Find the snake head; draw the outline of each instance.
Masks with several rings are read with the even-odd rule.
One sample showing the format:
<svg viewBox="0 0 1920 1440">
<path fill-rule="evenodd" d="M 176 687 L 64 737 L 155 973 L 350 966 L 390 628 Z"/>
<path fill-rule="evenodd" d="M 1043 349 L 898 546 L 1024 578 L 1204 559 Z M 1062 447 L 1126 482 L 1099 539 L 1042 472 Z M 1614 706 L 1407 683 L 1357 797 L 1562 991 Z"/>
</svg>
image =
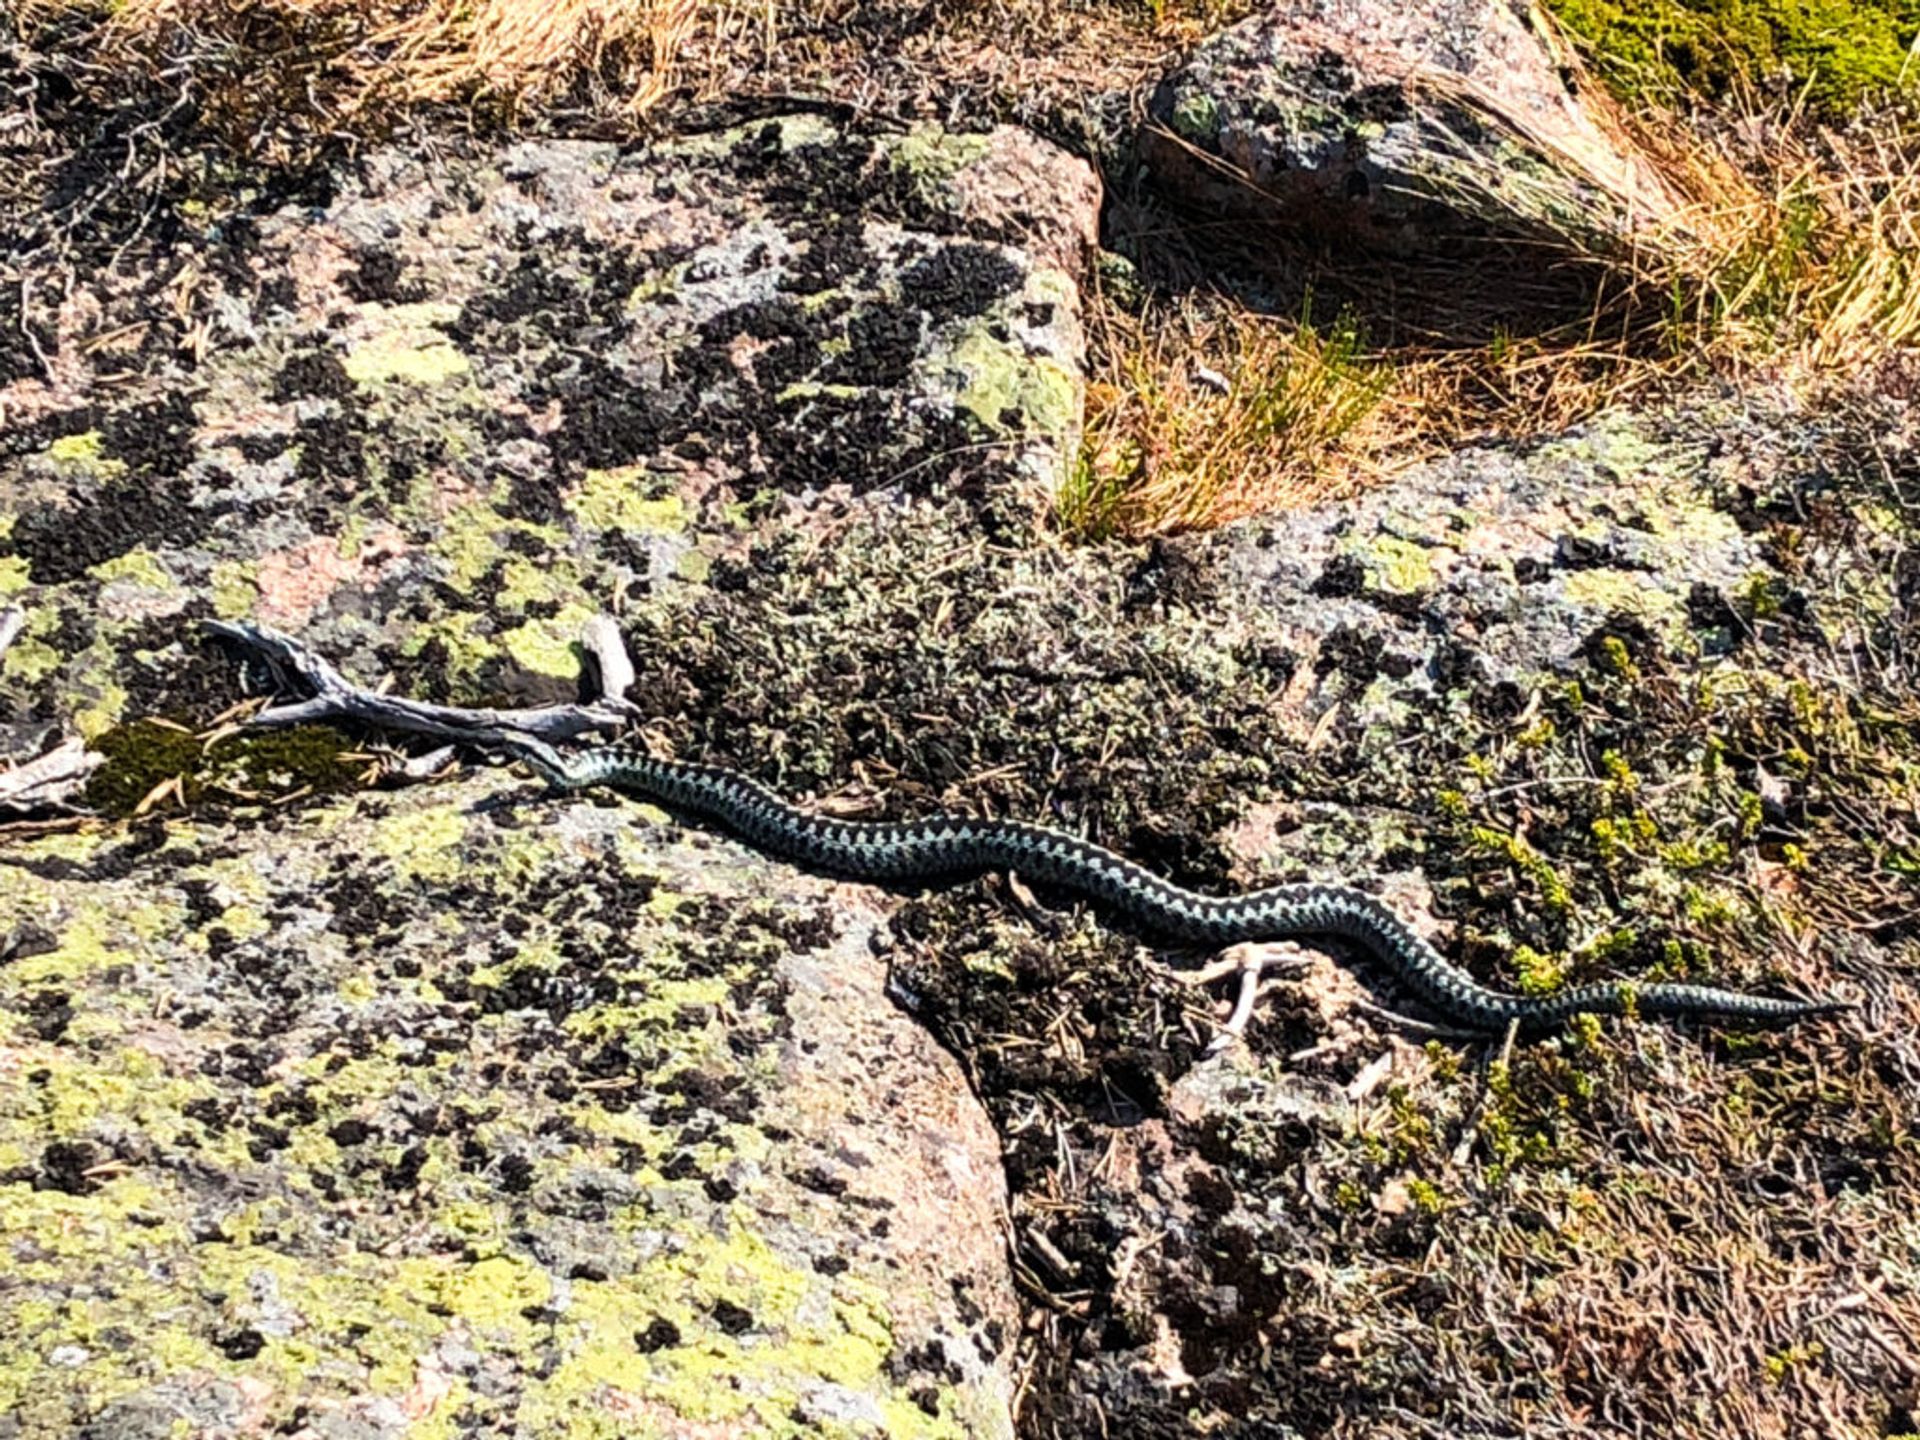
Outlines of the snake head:
<svg viewBox="0 0 1920 1440">
<path fill-rule="evenodd" d="M 569 788 L 573 782 L 572 769 L 566 756 L 548 742 L 521 731 L 508 730 L 500 733 L 498 742 L 501 749 L 513 758 L 525 762 L 554 788 Z"/>
</svg>

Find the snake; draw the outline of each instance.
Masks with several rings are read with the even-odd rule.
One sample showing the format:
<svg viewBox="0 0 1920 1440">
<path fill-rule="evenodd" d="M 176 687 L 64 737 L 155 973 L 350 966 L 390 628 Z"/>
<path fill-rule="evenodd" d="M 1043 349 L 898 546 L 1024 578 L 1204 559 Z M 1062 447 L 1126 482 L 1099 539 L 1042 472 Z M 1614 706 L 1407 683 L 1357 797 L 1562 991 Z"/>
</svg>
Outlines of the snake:
<svg viewBox="0 0 1920 1440">
<path fill-rule="evenodd" d="M 1382 965 L 1400 985 L 1452 1025 L 1473 1033 L 1540 1035 L 1582 1014 L 1787 1024 L 1852 1008 L 1831 1000 L 1779 998 L 1695 984 L 1607 980 L 1537 996 L 1490 989 L 1450 960 L 1384 903 L 1364 890 L 1340 884 L 1288 883 L 1231 896 L 1216 896 L 1188 889 L 1096 843 L 1058 829 L 1026 822 L 943 813 L 904 821 L 858 821 L 820 815 L 795 806 L 755 779 L 723 766 L 659 758 L 630 741 L 614 741 L 567 754 L 538 738 L 516 733 L 506 737 L 506 748 L 560 792 L 598 786 L 651 799 L 671 810 L 714 822 L 755 848 L 821 871 L 865 881 L 908 882 L 1009 871 L 1081 894 L 1123 918 L 1179 944 L 1220 948 L 1244 942 L 1336 940 L 1353 945 Z"/>
</svg>

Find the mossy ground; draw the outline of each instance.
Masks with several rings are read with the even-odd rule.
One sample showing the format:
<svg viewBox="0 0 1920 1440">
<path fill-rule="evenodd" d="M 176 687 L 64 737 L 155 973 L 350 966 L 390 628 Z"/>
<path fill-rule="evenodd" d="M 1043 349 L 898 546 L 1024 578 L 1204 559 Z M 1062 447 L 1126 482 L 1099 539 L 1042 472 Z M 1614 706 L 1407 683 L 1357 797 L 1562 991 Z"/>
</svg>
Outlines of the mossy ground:
<svg viewBox="0 0 1920 1440">
<path fill-rule="evenodd" d="M 1813 3 L 1785 3 L 1781 0 L 1729 4 L 1729 0 L 1634 0 L 1552 0 L 1547 9 L 1585 45 L 1601 72 L 1629 95 L 1668 101 L 1684 97 L 1717 101 L 1739 86 L 1749 91 L 1784 90 L 1803 96 L 1829 119 L 1843 120 L 1862 103 L 1912 93 L 1920 81 L 1911 60 L 1911 48 L 1920 30 L 1920 7 L 1907 0 L 1817 0 Z"/>
</svg>

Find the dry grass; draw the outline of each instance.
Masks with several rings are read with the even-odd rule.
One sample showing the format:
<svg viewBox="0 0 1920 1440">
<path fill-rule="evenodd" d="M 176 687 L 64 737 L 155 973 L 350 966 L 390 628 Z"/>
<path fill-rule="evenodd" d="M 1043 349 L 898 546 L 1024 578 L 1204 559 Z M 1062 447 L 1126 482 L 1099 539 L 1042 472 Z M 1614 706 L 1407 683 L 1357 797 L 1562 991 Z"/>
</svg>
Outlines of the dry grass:
<svg viewBox="0 0 1920 1440">
<path fill-rule="evenodd" d="M 1418 409 L 1388 396 L 1392 375 L 1384 365 L 1363 358 L 1360 334 L 1351 322 L 1287 324 L 1191 303 L 1139 318 L 1109 309 L 1095 312 L 1096 344 L 1111 360 L 1112 372 L 1090 385 L 1087 428 L 1076 470 L 1060 499 L 1060 519 L 1074 532 L 1098 536 L 1197 528 L 1323 494 L 1331 474 L 1352 485 L 1382 474 L 1417 423 Z"/>
<path fill-rule="evenodd" d="M 26 0 L 17 20 L 23 32 L 48 23 L 97 21 L 88 59 L 107 77 L 177 85 L 215 135 L 269 162 L 295 156 L 314 138 L 375 137 L 415 106 L 469 105 L 513 116 L 535 107 L 587 101 L 600 111 L 637 119 L 658 104 L 677 84 L 677 58 L 699 16 L 696 0 L 132 0 L 106 7 L 93 0 Z"/>
</svg>

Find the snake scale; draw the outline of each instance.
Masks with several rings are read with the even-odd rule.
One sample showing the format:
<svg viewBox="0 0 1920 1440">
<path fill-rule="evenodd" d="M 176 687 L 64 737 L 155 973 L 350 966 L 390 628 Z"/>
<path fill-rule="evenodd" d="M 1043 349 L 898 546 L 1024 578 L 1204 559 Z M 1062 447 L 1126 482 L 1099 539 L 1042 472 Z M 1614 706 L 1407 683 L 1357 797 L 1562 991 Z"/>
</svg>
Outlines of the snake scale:
<svg viewBox="0 0 1920 1440">
<path fill-rule="evenodd" d="M 1054 829 L 1016 821 L 979 819 L 947 814 L 900 822 L 848 821 L 806 813 L 744 774 L 716 766 L 659 759 L 620 742 L 566 755 L 539 740 L 514 734 L 507 747 L 558 789 L 604 786 L 653 798 L 670 808 L 718 822 L 756 848 L 850 878 L 899 881 L 1009 870 L 1076 891 L 1145 928 L 1177 942 L 1215 947 L 1250 941 L 1332 938 L 1349 942 L 1372 956 L 1421 1001 L 1454 1024 L 1479 1033 L 1540 1033 L 1583 1013 L 1783 1023 L 1848 1009 L 1829 1001 L 1782 999 L 1690 984 L 1603 981 L 1540 997 L 1504 993 L 1481 984 L 1444 956 L 1374 896 L 1340 885 L 1286 884 L 1226 898 L 1188 890 L 1095 843 Z"/>
</svg>

